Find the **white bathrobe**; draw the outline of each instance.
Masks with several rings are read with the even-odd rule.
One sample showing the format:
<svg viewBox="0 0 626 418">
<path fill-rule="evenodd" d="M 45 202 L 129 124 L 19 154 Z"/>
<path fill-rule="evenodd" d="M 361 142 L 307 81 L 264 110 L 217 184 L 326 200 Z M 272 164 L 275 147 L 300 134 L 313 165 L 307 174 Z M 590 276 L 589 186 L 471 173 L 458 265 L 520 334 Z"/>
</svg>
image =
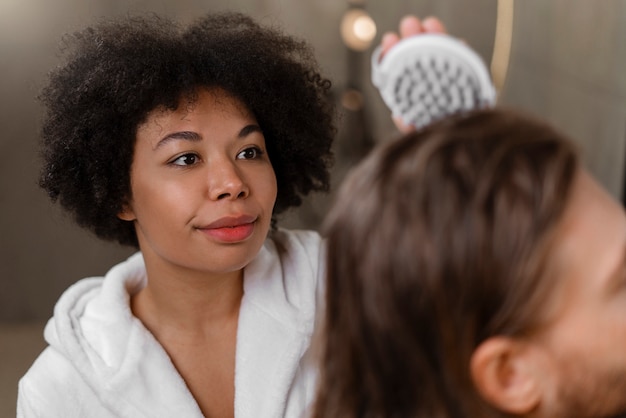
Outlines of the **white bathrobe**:
<svg viewBox="0 0 626 418">
<path fill-rule="evenodd" d="M 45 338 L 49 345 L 19 382 L 18 417 L 76 418 L 97 417 L 202 418 L 200 409 L 164 350 L 139 320 L 132 315 L 129 305 L 130 296 L 145 285 L 146 277 L 142 255 L 138 253 L 114 267 L 102 278 L 89 278 L 79 281 L 64 293 L 55 307 L 54 315 L 45 328 Z M 257 257 L 244 271 L 244 296 L 241 304 L 237 337 L 235 381 L 235 417 L 273 418 L 282 417 L 301 417 L 314 396 L 315 370 L 306 360 L 315 320 L 316 305 L 324 272 L 323 242 L 316 232 L 279 230 L 268 239 Z"/>
</svg>

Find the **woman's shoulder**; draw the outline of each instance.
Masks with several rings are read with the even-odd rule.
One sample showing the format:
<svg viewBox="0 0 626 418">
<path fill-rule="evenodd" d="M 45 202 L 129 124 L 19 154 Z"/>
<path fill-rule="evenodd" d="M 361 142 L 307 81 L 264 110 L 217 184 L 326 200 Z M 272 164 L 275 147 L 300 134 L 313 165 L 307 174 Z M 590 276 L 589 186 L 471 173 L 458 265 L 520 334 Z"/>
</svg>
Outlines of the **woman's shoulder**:
<svg viewBox="0 0 626 418">
<path fill-rule="evenodd" d="M 104 408 L 99 408 L 99 403 L 94 401 L 95 395 L 69 359 L 53 348 L 47 347 L 36 360 L 24 376 L 20 379 L 18 387 L 17 417 L 43 417 L 80 416 L 79 411 L 89 411 L 95 414 L 107 412 Z M 82 405 L 89 404 L 89 409 L 85 410 Z"/>
<path fill-rule="evenodd" d="M 146 278 L 144 261 L 141 253 L 137 252 L 125 260 L 115 265 L 103 276 L 88 277 L 78 281 L 65 290 L 55 305 L 53 319 L 70 315 L 75 316 L 80 316 L 86 311 L 96 306 L 104 305 L 103 309 L 109 316 L 114 307 L 126 308 L 128 304 L 128 295 L 134 293 L 145 285 Z"/>
<path fill-rule="evenodd" d="M 284 270 L 291 271 L 296 271 L 300 274 L 305 273 L 309 273 L 315 276 L 315 282 L 319 279 L 321 275 L 325 273 L 325 241 L 318 232 L 311 230 L 294 230 L 278 229 L 271 234 L 270 238 L 269 251 L 273 253 L 279 260 Z"/>
<path fill-rule="evenodd" d="M 320 285 L 324 280 L 325 268 L 325 243 L 322 237 L 314 231 L 278 229 L 272 232 L 261 251 L 254 261 L 247 266 L 244 272 L 244 288 L 247 300 L 272 311 L 281 311 L 280 315 L 274 312 L 278 316 L 293 316 L 293 310 L 299 310 L 307 316 L 314 313 Z M 267 302 L 272 299 L 272 303 Z"/>
<path fill-rule="evenodd" d="M 278 245 L 283 247 L 286 250 L 296 251 L 300 250 L 310 252 L 318 252 L 324 248 L 324 240 L 318 232 L 313 230 L 294 229 L 294 230 L 280 228 L 270 233 L 270 239 Z"/>
</svg>

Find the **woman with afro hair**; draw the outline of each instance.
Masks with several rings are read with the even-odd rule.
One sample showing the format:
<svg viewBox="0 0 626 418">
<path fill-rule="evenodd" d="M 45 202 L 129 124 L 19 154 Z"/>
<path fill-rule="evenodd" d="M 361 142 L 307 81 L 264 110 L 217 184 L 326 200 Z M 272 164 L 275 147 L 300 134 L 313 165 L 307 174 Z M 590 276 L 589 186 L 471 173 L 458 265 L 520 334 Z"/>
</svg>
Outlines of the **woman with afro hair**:
<svg viewBox="0 0 626 418">
<path fill-rule="evenodd" d="M 75 221 L 101 238 L 138 248 L 139 252 L 114 267 L 103 277 L 80 280 L 62 295 L 44 332 L 48 346 L 19 383 L 18 410 L 19 417 L 260 417 L 301 416 L 314 397 L 314 373 L 304 364 L 314 324 L 318 288 L 323 276 L 323 242 L 315 231 L 286 231 L 275 227 L 275 215 L 299 205 L 307 193 L 328 190 L 332 140 L 335 132 L 333 107 L 328 99 L 330 82 L 321 76 L 308 45 L 277 30 L 261 26 L 242 14 L 211 14 L 186 27 L 158 16 L 100 22 L 65 39 L 65 62 L 53 71 L 40 97 L 47 110 L 43 125 L 41 186 L 70 213 Z"/>
</svg>

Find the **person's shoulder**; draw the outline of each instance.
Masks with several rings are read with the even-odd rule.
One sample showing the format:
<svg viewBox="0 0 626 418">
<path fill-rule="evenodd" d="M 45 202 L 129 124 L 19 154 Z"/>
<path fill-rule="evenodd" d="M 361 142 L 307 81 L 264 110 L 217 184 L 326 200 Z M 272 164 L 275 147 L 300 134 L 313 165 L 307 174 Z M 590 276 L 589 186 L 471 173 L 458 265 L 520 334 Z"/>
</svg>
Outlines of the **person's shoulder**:
<svg viewBox="0 0 626 418">
<path fill-rule="evenodd" d="M 114 265 L 108 270 L 104 276 L 93 276 L 84 278 L 79 280 L 66 289 L 63 293 L 59 301 L 60 302 L 64 299 L 73 299 L 86 293 L 94 289 L 98 289 L 102 287 L 104 281 L 137 281 L 141 282 L 144 278 L 145 274 L 145 265 L 141 252 L 136 252 L 124 260 Z"/>
<path fill-rule="evenodd" d="M 278 229 L 273 231 L 270 237 L 277 247 L 279 251 L 290 252 L 318 253 L 324 249 L 325 244 L 323 239 L 317 231 L 309 230 L 296 230 Z"/>
<path fill-rule="evenodd" d="M 131 291 L 135 288 L 142 287 L 145 282 L 145 266 L 142 254 L 137 252 L 109 269 L 104 276 L 95 276 L 83 278 L 73 284 L 65 290 L 55 305 L 54 314 L 54 318 L 70 311 L 76 314 L 76 307 L 80 305 L 82 311 L 87 303 L 100 297 L 103 292 L 110 294 L 119 296 Z"/>
<path fill-rule="evenodd" d="M 47 392 L 57 389 L 59 386 L 72 380 L 70 377 L 76 377 L 77 373 L 70 360 L 56 349 L 52 347 L 48 346 L 39 355 L 23 377 L 20 380 L 20 389 L 38 390 L 45 387 Z"/>
<path fill-rule="evenodd" d="M 323 270 L 326 244 L 325 241 L 318 232 L 311 230 L 298 230 L 276 229 L 271 235 L 271 241 L 275 248 L 274 250 L 284 266 L 297 269 L 301 271 L 309 271 L 317 277 Z"/>
<path fill-rule="evenodd" d="M 310 293 L 312 289 L 317 288 L 318 284 L 324 280 L 325 268 L 326 242 L 318 232 L 310 230 L 295 230 L 277 229 L 272 235 L 272 240 L 275 247 L 276 254 L 280 261 L 284 275 L 284 279 L 287 285 L 304 288 L 306 293 Z"/>
<path fill-rule="evenodd" d="M 272 231 L 263 248 L 253 262 L 245 268 L 247 290 L 255 289 L 254 293 L 263 294 L 272 294 L 287 293 L 292 300 L 304 300 L 315 294 L 315 290 L 324 272 L 324 241 L 316 231 L 276 229 Z"/>
<path fill-rule="evenodd" d="M 18 417 L 44 417 L 79 416 L 72 413 L 83 400 L 90 397 L 89 389 L 69 359 L 52 347 L 47 347 L 39 356 L 18 383 L 18 400 L 17 405 Z"/>
</svg>

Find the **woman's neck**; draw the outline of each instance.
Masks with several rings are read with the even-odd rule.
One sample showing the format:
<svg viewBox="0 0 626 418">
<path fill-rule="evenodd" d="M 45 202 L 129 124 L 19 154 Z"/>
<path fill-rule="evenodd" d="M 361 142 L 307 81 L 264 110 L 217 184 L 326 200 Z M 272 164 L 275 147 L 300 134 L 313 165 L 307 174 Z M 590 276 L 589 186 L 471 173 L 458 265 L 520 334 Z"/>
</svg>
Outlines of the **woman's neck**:
<svg viewBox="0 0 626 418">
<path fill-rule="evenodd" d="M 147 262 L 146 267 L 148 278 L 146 286 L 131 298 L 131 310 L 159 340 L 174 338 L 180 341 L 185 340 L 209 339 L 219 336 L 224 328 L 236 324 L 243 292 L 243 269 L 218 275 L 183 270 L 177 271 L 171 269 L 153 268 Z"/>
<path fill-rule="evenodd" d="M 131 298 L 131 310 L 139 318 L 165 350 L 205 416 L 234 417 L 236 347 L 239 309 L 243 295 L 243 269 L 224 274 L 211 274 L 150 262 L 149 257 L 146 261 L 147 285 Z"/>
</svg>

